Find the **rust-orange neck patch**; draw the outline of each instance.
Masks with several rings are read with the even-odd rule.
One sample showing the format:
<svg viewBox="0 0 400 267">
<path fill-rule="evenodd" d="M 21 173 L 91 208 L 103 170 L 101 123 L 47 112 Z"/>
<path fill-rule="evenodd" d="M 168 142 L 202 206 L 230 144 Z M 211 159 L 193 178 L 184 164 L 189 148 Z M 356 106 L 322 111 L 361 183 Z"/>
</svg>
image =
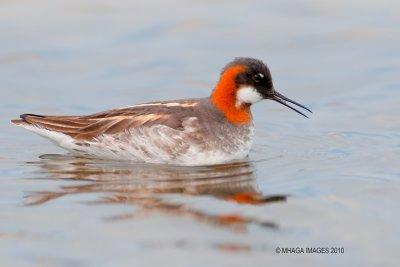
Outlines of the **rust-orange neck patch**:
<svg viewBox="0 0 400 267">
<path fill-rule="evenodd" d="M 235 79 L 237 75 L 245 70 L 245 67 L 242 65 L 236 65 L 238 66 L 233 66 L 224 71 L 221 76 L 219 81 L 211 95 L 211 100 L 214 105 L 223 112 L 228 121 L 234 124 L 246 124 L 251 122 L 251 116 L 250 107 L 247 105 L 243 105 L 239 107 L 236 107 L 236 93 L 238 88 L 236 84 Z"/>
</svg>

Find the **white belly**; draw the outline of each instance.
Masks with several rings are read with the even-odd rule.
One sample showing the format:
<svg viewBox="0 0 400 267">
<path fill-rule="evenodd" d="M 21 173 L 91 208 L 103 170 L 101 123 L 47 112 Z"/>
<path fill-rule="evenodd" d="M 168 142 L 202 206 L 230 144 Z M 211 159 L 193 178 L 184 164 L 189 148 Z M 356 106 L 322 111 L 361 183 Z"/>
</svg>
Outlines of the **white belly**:
<svg viewBox="0 0 400 267">
<path fill-rule="evenodd" d="M 140 162 L 159 163 L 182 165 L 205 165 L 218 164 L 245 158 L 248 154 L 252 144 L 253 130 L 246 136 L 232 136 L 228 133 L 223 133 L 224 144 L 217 144 L 212 138 L 198 136 L 192 137 L 190 133 L 184 131 L 179 133 L 174 130 L 168 129 L 163 129 L 164 126 L 156 126 L 145 129 L 136 129 L 122 135 L 103 136 L 95 141 L 88 142 L 84 145 L 77 148 L 75 143 L 74 148 L 68 147 L 64 147 L 73 152 L 94 157 L 106 159 L 136 161 Z"/>
<path fill-rule="evenodd" d="M 200 127 L 195 120 L 188 120 L 184 125 L 184 130 L 177 130 L 161 125 L 132 129 L 123 133 L 112 135 L 103 135 L 95 139 L 88 141 L 84 141 L 76 140 L 64 134 L 50 131 L 44 129 L 33 127 L 29 129 L 43 136 L 50 139 L 62 148 L 66 149 L 76 155 L 104 159 L 141 162 L 157 163 L 192 166 L 199 165 L 207 165 L 218 164 L 245 158 L 248 154 L 252 145 L 254 128 L 252 125 L 239 130 L 235 128 L 222 126 L 211 133 L 199 131 Z"/>
</svg>

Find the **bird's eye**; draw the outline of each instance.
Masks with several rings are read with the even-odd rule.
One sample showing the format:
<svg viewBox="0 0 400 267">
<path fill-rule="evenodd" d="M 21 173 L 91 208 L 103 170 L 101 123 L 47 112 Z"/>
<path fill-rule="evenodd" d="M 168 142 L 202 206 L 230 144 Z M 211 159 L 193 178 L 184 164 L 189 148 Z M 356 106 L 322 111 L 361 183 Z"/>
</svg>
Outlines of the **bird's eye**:
<svg viewBox="0 0 400 267">
<path fill-rule="evenodd" d="M 257 73 L 259 74 L 255 74 L 252 78 L 256 83 L 260 82 L 263 78 L 265 76 L 261 73 Z"/>
</svg>

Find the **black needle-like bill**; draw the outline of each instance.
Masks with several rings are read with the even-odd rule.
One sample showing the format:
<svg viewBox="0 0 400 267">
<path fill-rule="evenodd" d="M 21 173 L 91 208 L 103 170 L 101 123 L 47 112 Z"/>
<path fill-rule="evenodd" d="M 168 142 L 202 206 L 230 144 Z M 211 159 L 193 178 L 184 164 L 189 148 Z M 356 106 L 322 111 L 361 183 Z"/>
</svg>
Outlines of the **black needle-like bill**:
<svg viewBox="0 0 400 267">
<path fill-rule="evenodd" d="M 301 104 L 297 103 L 297 102 L 290 99 L 275 91 L 273 95 L 269 98 L 283 105 L 308 118 L 308 116 L 303 113 L 302 112 L 287 104 L 287 102 L 289 102 L 306 110 L 312 113 L 312 111 L 308 108 Z"/>
</svg>

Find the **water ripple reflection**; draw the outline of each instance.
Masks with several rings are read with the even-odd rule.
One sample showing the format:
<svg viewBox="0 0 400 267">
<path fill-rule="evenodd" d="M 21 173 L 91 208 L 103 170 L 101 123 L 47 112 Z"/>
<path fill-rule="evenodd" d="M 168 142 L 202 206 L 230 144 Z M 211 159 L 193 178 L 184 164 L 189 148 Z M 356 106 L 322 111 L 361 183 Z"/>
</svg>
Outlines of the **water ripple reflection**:
<svg viewBox="0 0 400 267">
<path fill-rule="evenodd" d="M 245 230 L 248 225 L 252 224 L 262 227 L 277 229 L 278 225 L 274 222 L 261 220 L 254 217 L 248 217 L 237 214 L 212 213 L 197 209 L 186 203 L 178 203 L 172 198 L 166 196 L 175 196 L 179 195 L 191 197 L 208 196 L 218 200 L 234 203 L 238 205 L 262 205 L 270 203 L 285 201 L 287 196 L 283 195 L 263 195 L 257 185 L 253 163 L 249 161 L 238 162 L 227 164 L 209 166 L 189 167 L 111 162 L 72 157 L 63 155 L 42 155 L 38 161 L 28 163 L 39 167 L 37 171 L 41 179 L 62 180 L 70 180 L 73 184 L 60 186 L 56 191 L 37 191 L 26 194 L 24 205 L 38 205 L 52 201 L 67 195 L 101 193 L 101 197 L 87 204 L 128 204 L 137 205 L 135 213 L 130 213 L 107 217 L 107 221 L 130 219 L 154 213 L 160 213 L 178 217 L 187 217 L 206 224 L 238 230 Z"/>
</svg>

